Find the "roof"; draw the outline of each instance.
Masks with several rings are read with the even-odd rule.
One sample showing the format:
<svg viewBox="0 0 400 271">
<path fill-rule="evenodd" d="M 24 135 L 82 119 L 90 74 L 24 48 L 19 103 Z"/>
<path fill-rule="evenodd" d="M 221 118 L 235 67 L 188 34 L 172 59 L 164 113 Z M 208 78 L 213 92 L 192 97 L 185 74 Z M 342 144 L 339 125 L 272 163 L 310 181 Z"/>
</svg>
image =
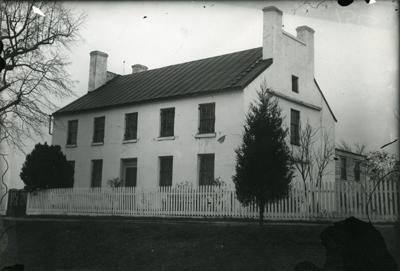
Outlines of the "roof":
<svg viewBox="0 0 400 271">
<path fill-rule="evenodd" d="M 262 47 L 256 48 L 179 64 L 164 67 L 133 74 L 116 76 L 102 86 L 88 93 L 55 112 L 53 115 L 58 115 L 77 112 L 114 107 L 163 99 L 206 94 L 206 93 L 226 91 L 227 90 L 240 90 L 247 86 L 251 81 L 272 64 L 272 59 L 262 60 Z"/>
<path fill-rule="evenodd" d="M 314 81 L 317 87 L 317 88 L 319 91 L 329 110 L 332 116 L 336 123 L 337 121 L 337 120 L 331 108 L 324 95 L 317 82 L 315 78 L 314 77 Z"/>
<path fill-rule="evenodd" d="M 364 158 L 365 160 L 366 156 L 366 155 L 361 154 L 352 152 L 352 151 L 347 150 L 339 148 L 335 148 L 335 152 L 339 152 L 344 154 L 348 154 L 353 156 L 357 156 L 361 158 Z"/>
</svg>

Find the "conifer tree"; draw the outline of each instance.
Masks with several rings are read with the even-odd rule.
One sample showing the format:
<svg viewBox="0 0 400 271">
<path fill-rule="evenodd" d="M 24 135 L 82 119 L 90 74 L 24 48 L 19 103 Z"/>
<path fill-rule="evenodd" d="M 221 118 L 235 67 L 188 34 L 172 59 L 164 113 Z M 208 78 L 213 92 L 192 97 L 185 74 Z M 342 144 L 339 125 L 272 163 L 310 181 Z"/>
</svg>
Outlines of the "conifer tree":
<svg viewBox="0 0 400 271">
<path fill-rule="evenodd" d="M 277 100 L 271 95 L 266 87 L 262 84 L 261 89 L 258 93 L 258 99 L 256 103 L 250 105 L 250 109 L 246 116 L 246 121 L 244 128 L 243 140 L 241 145 L 236 151 L 236 173 L 233 177 L 237 195 L 240 202 L 246 206 L 255 203 L 259 209 L 259 221 L 261 226 L 263 224 L 264 212 L 267 203 L 274 202 L 279 200 L 287 196 L 293 173 L 291 154 L 285 140 L 289 131 L 282 126 L 283 121 Z"/>
</svg>

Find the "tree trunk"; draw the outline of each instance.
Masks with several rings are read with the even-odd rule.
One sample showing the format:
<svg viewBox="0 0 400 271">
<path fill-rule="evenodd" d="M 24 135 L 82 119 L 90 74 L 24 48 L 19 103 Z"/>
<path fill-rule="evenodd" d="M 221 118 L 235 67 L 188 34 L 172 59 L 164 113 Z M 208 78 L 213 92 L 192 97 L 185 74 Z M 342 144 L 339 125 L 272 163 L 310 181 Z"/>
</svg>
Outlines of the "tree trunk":
<svg viewBox="0 0 400 271">
<path fill-rule="evenodd" d="M 264 214 L 265 206 L 265 202 L 261 202 L 260 204 L 259 202 L 259 225 L 262 226 L 263 226 Z"/>
</svg>

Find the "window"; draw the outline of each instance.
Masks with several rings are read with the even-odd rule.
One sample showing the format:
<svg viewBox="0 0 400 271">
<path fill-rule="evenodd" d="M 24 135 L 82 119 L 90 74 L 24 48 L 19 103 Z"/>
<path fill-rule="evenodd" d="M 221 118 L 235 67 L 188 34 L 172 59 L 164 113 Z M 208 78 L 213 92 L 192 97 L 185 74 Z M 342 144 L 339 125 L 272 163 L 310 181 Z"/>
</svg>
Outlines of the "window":
<svg viewBox="0 0 400 271">
<path fill-rule="evenodd" d="M 215 103 L 210 103 L 206 104 L 200 104 L 199 107 L 199 134 L 212 133 L 216 132 L 215 131 Z"/>
<path fill-rule="evenodd" d="M 199 154 L 199 185 L 210 185 L 213 183 L 214 179 L 214 167 L 215 155 L 213 154 Z"/>
<path fill-rule="evenodd" d="M 360 166 L 361 162 L 359 161 L 355 161 L 354 168 L 354 175 L 355 181 L 360 181 Z"/>
<path fill-rule="evenodd" d="M 100 159 L 96 160 L 92 160 L 92 164 L 91 183 L 91 187 L 101 187 L 102 179 L 102 173 L 103 161 Z"/>
<path fill-rule="evenodd" d="M 340 157 L 340 168 L 341 172 L 340 175 L 342 180 L 347 180 L 347 162 L 346 157 Z"/>
<path fill-rule="evenodd" d="M 131 159 L 122 159 L 121 174 L 121 180 L 122 180 L 125 187 L 136 187 L 137 181 L 137 160 L 138 159 L 135 158 Z"/>
<path fill-rule="evenodd" d="M 105 122 L 105 118 L 104 116 L 102 117 L 96 117 L 94 120 L 94 128 L 93 139 L 93 143 L 103 143 L 104 141 L 104 130 Z"/>
<path fill-rule="evenodd" d="M 70 187 L 73 187 L 74 182 L 75 170 L 75 161 L 71 160 L 69 161 L 67 161 L 70 166 L 73 170 L 73 175 L 72 182 Z"/>
<path fill-rule="evenodd" d="M 298 82 L 298 77 L 293 75 L 292 76 L 292 91 L 296 93 L 299 93 Z"/>
<path fill-rule="evenodd" d="M 160 186 L 170 186 L 172 185 L 173 163 L 173 156 L 166 156 L 162 157 L 159 157 L 160 178 Z"/>
<path fill-rule="evenodd" d="M 67 145 L 76 145 L 77 143 L 77 136 L 78 124 L 78 120 L 71 120 L 69 121 L 68 122 L 67 140 Z"/>
<path fill-rule="evenodd" d="M 137 127 L 138 113 L 137 112 L 133 113 L 125 114 L 125 127 L 124 140 L 130 140 L 137 139 Z"/>
<path fill-rule="evenodd" d="M 165 137 L 174 136 L 174 124 L 175 108 L 167 108 L 165 109 L 161 109 L 161 113 L 160 111 L 161 117 L 161 124 L 160 137 Z"/>
<path fill-rule="evenodd" d="M 290 129 L 290 143 L 294 145 L 300 145 L 300 112 L 296 110 L 291 109 L 291 117 L 290 122 L 291 120 Z"/>
</svg>

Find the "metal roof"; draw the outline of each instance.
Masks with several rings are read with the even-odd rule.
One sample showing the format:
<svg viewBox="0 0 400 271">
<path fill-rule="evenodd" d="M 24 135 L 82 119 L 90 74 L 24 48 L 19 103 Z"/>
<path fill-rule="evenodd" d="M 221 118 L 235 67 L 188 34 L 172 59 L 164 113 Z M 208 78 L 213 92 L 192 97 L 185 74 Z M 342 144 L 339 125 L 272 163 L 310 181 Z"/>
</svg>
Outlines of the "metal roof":
<svg viewBox="0 0 400 271">
<path fill-rule="evenodd" d="M 197 95 L 228 90 L 241 90 L 246 86 L 258 75 L 272 64 L 272 59 L 262 60 L 262 47 L 251 49 L 184 63 L 164 67 L 133 74 L 116 76 L 102 86 L 88 93 L 52 114 L 57 115 L 114 107 L 163 99 Z"/>
</svg>

